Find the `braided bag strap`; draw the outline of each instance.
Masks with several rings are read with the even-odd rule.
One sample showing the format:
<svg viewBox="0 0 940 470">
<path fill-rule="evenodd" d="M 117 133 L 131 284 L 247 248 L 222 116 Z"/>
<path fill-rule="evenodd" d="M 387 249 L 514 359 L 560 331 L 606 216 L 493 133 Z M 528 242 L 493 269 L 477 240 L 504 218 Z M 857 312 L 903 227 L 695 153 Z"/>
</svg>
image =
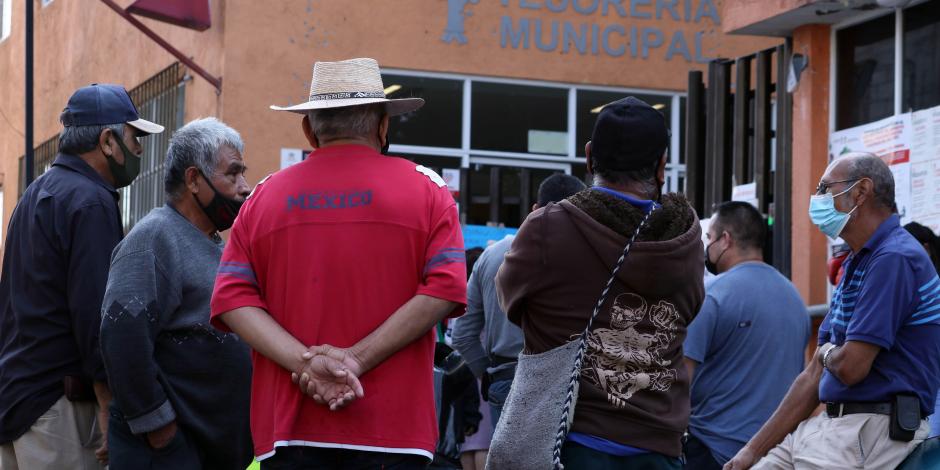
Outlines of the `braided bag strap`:
<svg viewBox="0 0 940 470">
<path fill-rule="evenodd" d="M 574 365 L 572 370 L 562 414 L 557 433 L 553 453 L 553 467 L 557 470 L 563 470 L 564 466 L 561 463 L 561 450 L 569 431 L 569 419 L 573 405 L 575 389 L 579 381 L 583 359 L 587 346 L 587 338 L 592 327 L 593 322 L 607 298 L 611 287 L 640 231 L 647 223 L 652 213 L 656 210 L 654 205 L 637 227 L 631 238 L 625 246 L 596 304 L 586 327 L 580 335 L 579 346 Z"/>
</svg>

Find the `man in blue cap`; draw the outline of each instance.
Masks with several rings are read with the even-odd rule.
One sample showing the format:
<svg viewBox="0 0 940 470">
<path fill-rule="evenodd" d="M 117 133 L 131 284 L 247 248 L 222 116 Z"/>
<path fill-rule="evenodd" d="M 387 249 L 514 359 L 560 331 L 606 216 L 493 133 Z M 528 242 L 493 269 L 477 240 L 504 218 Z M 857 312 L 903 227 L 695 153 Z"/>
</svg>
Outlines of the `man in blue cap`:
<svg viewBox="0 0 940 470">
<path fill-rule="evenodd" d="M 142 119 L 126 91 L 122 86 L 93 84 L 75 91 L 59 118 L 64 127 L 59 139 L 59 152 L 51 168 L 26 189 L 10 220 L 0 282 L 0 466 L 3 470 L 94 468 L 107 462 L 107 447 L 103 437 L 110 395 L 98 344 L 101 304 L 106 284 L 111 253 L 123 236 L 117 189 L 129 185 L 139 173 L 142 147 L 137 138 L 164 131 L 163 127 Z"/>
</svg>

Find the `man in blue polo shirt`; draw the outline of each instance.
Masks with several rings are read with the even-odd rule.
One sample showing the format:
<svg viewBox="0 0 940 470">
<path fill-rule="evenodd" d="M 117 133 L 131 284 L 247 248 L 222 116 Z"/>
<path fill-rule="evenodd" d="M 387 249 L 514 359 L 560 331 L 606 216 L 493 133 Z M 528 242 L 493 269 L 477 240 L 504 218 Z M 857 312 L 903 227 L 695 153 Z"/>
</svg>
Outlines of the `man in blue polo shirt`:
<svg viewBox="0 0 940 470">
<path fill-rule="evenodd" d="M 3 470 L 90 469 L 99 465 L 96 460 L 107 463 L 107 451 L 95 422 L 105 431 L 110 394 L 98 344 L 101 304 L 105 289 L 112 250 L 123 236 L 117 188 L 129 185 L 139 172 L 142 149 L 137 137 L 162 132 L 163 127 L 142 119 L 123 86 L 93 85 L 76 90 L 59 118 L 64 126 L 59 139 L 59 152 L 51 168 L 27 188 L 11 216 L 0 284 L 0 466 Z"/>
<path fill-rule="evenodd" d="M 811 200 L 809 214 L 814 223 L 831 238 L 841 237 L 853 250 L 845 262 L 845 274 L 833 294 L 829 313 L 820 328 L 817 350 L 813 360 L 797 378 L 774 415 L 724 469 L 730 469 L 849 468 L 893 469 L 928 435 L 929 427 L 924 417 L 933 413 L 934 401 L 940 381 L 940 279 L 922 246 L 901 226 L 894 210 L 894 180 L 888 165 L 872 154 L 852 153 L 830 164 Z M 821 401 L 827 405 L 824 413 L 809 417 Z"/>
<path fill-rule="evenodd" d="M 763 250 L 767 224 L 758 210 L 747 202 L 729 201 L 718 206 L 709 227 L 705 252 L 707 270 L 719 276 L 706 283 L 706 298 L 694 321 L 690 324 L 684 346 L 685 361 L 691 377 L 691 414 L 688 434 L 684 444 L 685 468 L 691 470 L 720 469 L 756 432 L 771 415 L 804 365 L 806 347 L 811 334 L 810 320 L 804 304 L 793 284 L 771 266 L 763 262 Z M 774 354 L 764 354 L 770 344 Z"/>
</svg>

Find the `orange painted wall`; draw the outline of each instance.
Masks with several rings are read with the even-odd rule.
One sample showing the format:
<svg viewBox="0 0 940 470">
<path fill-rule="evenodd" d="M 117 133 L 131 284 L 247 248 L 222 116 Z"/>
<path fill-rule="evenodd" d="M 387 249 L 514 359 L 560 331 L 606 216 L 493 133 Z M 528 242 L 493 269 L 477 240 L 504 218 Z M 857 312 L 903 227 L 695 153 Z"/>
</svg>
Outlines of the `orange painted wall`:
<svg viewBox="0 0 940 470">
<path fill-rule="evenodd" d="M 722 25 L 722 30 L 727 33 L 760 22 L 815 2 L 815 0 L 724 0 L 722 15 L 725 19 Z"/>
<path fill-rule="evenodd" d="M 43 8 L 38 0 L 14 0 L 11 36 L 0 43 L 0 171 L 4 176 L 3 186 L 4 196 L 3 219 L 4 234 L 17 199 L 18 187 L 18 158 L 24 154 L 25 29 L 25 1 L 34 1 L 35 30 L 34 35 L 34 146 L 58 135 L 62 127 L 57 118 L 75 89 L 94 82 L 123 84 L 129 90 L 177 60 L 98 0 L 54 0 Z M 212 1 L 213 28 L 201 33 L 145 19 L 140 19 L 178 48 L 189 54 L 206 69 L 218 75 L 223 74 L 222 51 L 225 28 L 221 20 L 226 2 Z M 188 83 L 186 90 L 185 119 L 222 114 L 221 99 L 207 82 L 197 79 Z M 132 0 L 118 0 L 125 8 Z"/>
<path fill-rule="evenodd" d="M 212 28 L 202 33 L 145 19 L 141 20 L 213 74 L 224 78 L 221 96 L 197 75 L 186 86 L 186 120 L 210 115 L 218 117 L 243 133 L 251 183 L 279 168 L 281 147 L 306 147 L 298 116 L 270 111 L 268 105 L 295 103 L 307 96 L 313 61 L 373 56 L 386 68 L 491 76 L 644 89 L 684 91 L 689 70 L 707 68 L 696 56 L 695 36 L 701 35 L 700 58 L 736 57 L 779 44 L 779 39 L 726 35 L 722 31 L 723 0 L 679 0 L 674 10 L 658 8 L 653 0 L 285 0 L 274 1 L 212 0 Z M 58 114 L 75 88 L 94 82 L 115 82 L 133 88 L 176 60 L 98 0 L 56 0 L 42 8 L 38 0 L 13 0 L 13 36 L 0 43 L 0 111 L 11 122 L 0 125 L 0 172 L 5 173 L 3 222 L 5 228 L 17 198 L 17 158 L 23 154 L 23 121 L 24 1 L 36 4 L 35 144 L 40 143 L 59 133 Z M 559 29 L 558 44 L 552 52 L 541 51 L 531 35 L 528 49 L 502 45 L 504 22 L 516 33 L 524 21 L 529 23 L 534 36 L 536 21 L 543 23 L 543 40 L 548 42 L 553 21 Z M 464 2 L 462 21 L 465 43 L 442 41 L 449 24 L 448 9 L 452 2 Z M 661 46 L 649 46 L 644 59 L 642 40 L 630 41 L 631 30 L 643 33 L 648 28 L 648 44 L 657 30 L 663 34 Z M 594 37 L 595 28 L 599 42 L 608 29 L 611 49 L 623 48 L 623 56 L 612 57 Z M 683 43 L 689 48 L 689 60 L 677 51 L 669 61 L 665 57 L 671 46 L 679 52 Z M 577 36 L 584 30 L 583 39 L 566 41 L 565 24 Z M 125 8 L 133 0 L 117 0 Z M 578 40 L 583 41 L 583 53 L 578 51 Z"/>
<path fill-rule="evenodd" d="M 722 1 L 683 0 L 677 3 L 678 22 L 669 11 L 661 10 L 658 21 L 654 1 L 644 6 L 637 2 L 637 15 L 650 15 L 650 19 L 621 18 L 614 7 L 608 7 L 606 16 L 601 5 L 618 2 L 597 0 L 598 10 L 591 14 L 578 13 L 567 0 L 481 0 L 464 6 L 465 44 L 442 41 L 448 18 L 448 0 L 358 0 L 350 3 L 331 0 L 308 0 L 288 2 L 228 2 L 225 47 L 226 74 L 224 87 L 226 119 L 245 135 L 249 159 L 254 159 L 249 176 L 255 181 L 274 168 L 281 147 L 308 147 L 300 130 L 299 116 L 269 111 L 267 105 L 297 103 L 307 96 L 313 61 L 366 56 L 376 58 L 383 67 L 611 86 L 684 91 L 689 70 L 705 70 L 705 64 L 687 61 L 680 54 L 664 60 L 672 37 L 679 31 L 689 42 L 701 31 L 704 56 L 736 57 L 781 43 L 778 39 L 724 35 L 704 12 L 696 23 L 696 11 L 707 2 L 720 14 Z M 517 31 L 522 18 L 531 23 L 539 19 L 544 26 L 543 41 L 548 42 L 551 21 L 559 22 L 562 33 L 566 21 L 578 29 L 584 24 L 589 37 L 595 23 L 601 32 L 611 25 L 621 25 L 628 34 L 631 28 L 660 28 L 665 36 L 663 46 L 650 49 L 644 60 L 640 46 L 634 59 L 627 44 L 622 57 L 612 57 L 599 47 L 595 56 L 589 41 L 582 56 L 572 45 L 565 53 L 561 40 L 553 53 L 539 50 L 531 36 L 529 49 L 501 47 L 501 24 L 507 16 Z M 548 5 L 568 4 L 563 13 L 553 13 Z M 595 0 L 577 0 L 580 9 L 592 6 Z M 690 22 L 685 22 L 684 4 L 690 4 Z M 626 14 L 631 15 L 630 1 L 622 0 Z"/>
<path fill-rule="evenodd" d="M 825 237 L 811 222 L 808 216 L 809 199 L 828 164 L 830 65 L 830 27 L 826 25 L 807 25 L 794 30 L 793 41 L 793 50 L 809 56 L 809 66 L 803 71 L 798 89 L 793 93 L 792 142 L 792 279 L 807 305 L 825 303 L 827 299 L 827 245 Z"/>
</svg>

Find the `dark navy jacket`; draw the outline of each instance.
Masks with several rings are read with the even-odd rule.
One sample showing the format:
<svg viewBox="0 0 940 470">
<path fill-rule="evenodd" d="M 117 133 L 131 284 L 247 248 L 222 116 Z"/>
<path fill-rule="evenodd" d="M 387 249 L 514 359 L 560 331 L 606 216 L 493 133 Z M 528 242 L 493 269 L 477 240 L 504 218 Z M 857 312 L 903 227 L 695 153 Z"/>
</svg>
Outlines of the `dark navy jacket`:
<svg viewBox="0 0 940 470">
<path fill-rule="evenodd" d="M 0 285 L 0 443 L 8 443 L 19 437 L 64 394 L 63 377 L 70 375 L 82 376 L 86 381 L 107 381 L 98 346 L 101 304 L 107 280 L 111 253 L 123 236 L 116 190 L 78 156 L 59 154 L 49 170 L 29 186 L 13 212 L 7 232 Z"/>
</svg>

